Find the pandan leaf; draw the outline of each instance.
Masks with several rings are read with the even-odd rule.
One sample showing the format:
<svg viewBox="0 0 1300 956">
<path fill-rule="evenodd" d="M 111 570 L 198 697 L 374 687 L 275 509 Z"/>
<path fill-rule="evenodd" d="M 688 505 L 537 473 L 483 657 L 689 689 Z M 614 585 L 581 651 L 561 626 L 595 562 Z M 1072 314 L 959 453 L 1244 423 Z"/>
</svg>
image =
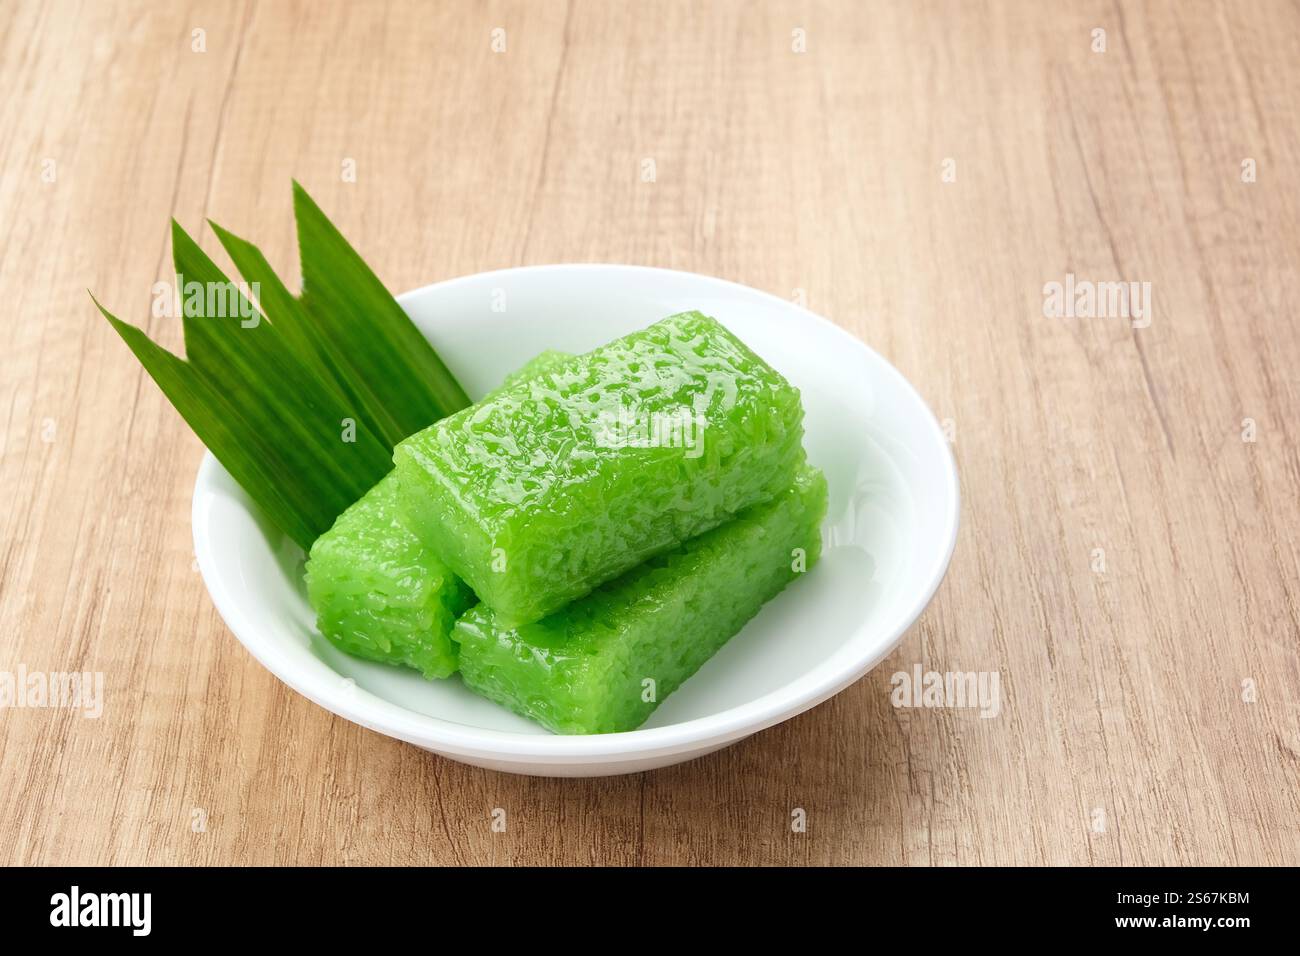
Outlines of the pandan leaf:
<svg viewBox="0 0 1300 956">
<path fill-rule="evenodd" d="M 328 357 L 328 345 L 310 324 L 298 298 L 293 295 L 274 272 L 261 250 L 251 243 L 229 232 L 210 219 L 209 224 L 245 281 L 259 289 L 259 305 L 292 350 L 321 379 L 334 385 L 341 396 L 340 371 Z"/>
<path fill-rule="evenodd" d="M 398 305 L 296 182 L 295 207 L 301 206 L 299 228 L 304 276 L 316 275 L 315 296 L 294 298 L 255 246 L 212 224 L 246 282 L 257 291 L 258 304 L 250 302 L 177 223 L 173 223 L 173 256 L 181 293 L 186 359 L 175 356 L 93 301 L 202 441 L 278 527 L 306 550 L 342 511 L 390 471 L 392 446 L 408 434 L 469 403 L 462 389 Z"/>
<path fill-rule="evenodd" d="M 470 404 L 468 396 L 394 298 L 303 189 L 294 182 L 294 203 L 303 279 L 302 302 L 338 366 L 361 415 L 379 423 L 386 440 L 393 445 L 415 431 Z"/>
<path fill-rule="evenodd" d="M 118 319 L 91 296 L 96 305 L 193 430 L 274 523 L 300 545 L 308 547 L 318 533 L 312 517 L 292 502 L 294 490 L 282 486 L 274 449 L 247 425 L 225 399 L 222 392 L 214 389 L 191 365 L 151 341 L 141 330 Z"/>
</svg>

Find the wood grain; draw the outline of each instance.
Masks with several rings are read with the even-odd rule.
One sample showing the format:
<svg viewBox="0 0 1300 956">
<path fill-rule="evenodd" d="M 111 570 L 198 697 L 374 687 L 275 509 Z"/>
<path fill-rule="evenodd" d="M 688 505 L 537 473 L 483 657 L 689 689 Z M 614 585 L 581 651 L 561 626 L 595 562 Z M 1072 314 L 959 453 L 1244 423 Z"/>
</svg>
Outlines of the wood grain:
<svg viewBox="0 0 1300 956">
<path fill-rule="evenodd" d="M 107 704 L 97 721 L 60 709 L 0 709 L 0 863 L 1300 864 L 1300 461 L 1297 454 L 1300 268 L 1300 9 L 1289 3 L 748 3 L 566 2 L 395 4 L 39 2 L 0 11 L 0 241 L 3 552 L 0 671 L 103 671 Z M 196 230 L 206 216 L 255 239 L 292 276 L 291 176 L 302 180 L 395 291 L 478 270 L 555 261 L 620 261 L 703 271 L 805 301 L 884 353 L 951 424 L 964 493 L 962 533 L 947 581 L 919 623 L 881 668 L 825 705 L 712 757 L 652 774 L 591 781 L 524 779 L 461 766 L 339 720 L 284 687 L 243 650 L 216 615 L 192 563 L 188 501 L 202 448 L 93 309 L 85 289 L 179 350 L 178 323 L 150 316 L 151 286 L 170 277 L 168 216 Z M 917 664 L 938 671 L 998 671 L 1002 713 L 892 707 L 889 675 Z M 1067 277 L 1152 283 L 1152 320 L 1044 318 L 1043 286 Z M 807 832 L 791 832 L 792 809 L 806 810 Z M 495 807 L 508 810 L 506 833 L 490 828 Z M 506 29 L 506 52 L 490 50 L 493 28 Z"/>
</svg>

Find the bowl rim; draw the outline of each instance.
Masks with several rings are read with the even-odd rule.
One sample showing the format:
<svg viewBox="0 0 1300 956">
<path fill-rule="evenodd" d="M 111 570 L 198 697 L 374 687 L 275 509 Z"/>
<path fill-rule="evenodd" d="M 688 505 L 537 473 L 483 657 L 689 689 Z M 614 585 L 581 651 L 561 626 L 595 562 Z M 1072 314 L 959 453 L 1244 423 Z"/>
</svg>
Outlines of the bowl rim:
<svg viewBox="0 0 1300 956">
<path fill-rule="evenodd" d="M 883 368 L 922 410 L 928 438 L 939 446 L 945 467 L 940 475 L 945 546 L 932 554 L 917 577 L 926 582 L 909 604 L 882 627 L 873 625 L 869 630 L 890 632 L 873 653 L 861 654 L 842 664 L 834 654 L 793 680 L 758 697 L 716 713 L 664 726 L 600 735 L 530 734 L 476 727 L 412 711 L 357 686 L 345 690 L 342 674 L 332 687 L 300 669 L 271 642 L 257 639 L 261 627 L 226 587 L 213 587 L 217 567 L 203 510 L 212 503 L 205 495 L 221 465 L 206 448 L 197 474 L 192 504 L 192 523 L 195 553 L 207 591 L 228 628 L 258 661 L 289 687 L 326 709 L 370 729 L 429 748 L 472 757 L 517 758 L 540 762 L 610 762 L 717 746 L 774 725 L 818 705 L 856 681 L 893 651 L 933 598 L 945 576 L 955 547 L 960 517 L 960 491 L 952 449 L 931 409 L 908 379 L 885 358 L 846 329 L 800 305 L 759 289 L 705 274 L 647 266 L 610 263 L 563 263 L 503 268 L 460 276 L 418 287 L 395 297 L 402 306 L 431 291 L 507 274 L 596 270 L 630 271 L 703 280 L 748 296 L 757 296 L 795 310 L 832 330 L 846 345 Z M 861 625 L 849 637 L 848 644 L 861 637 L 867 627 Z"/>
</svg>

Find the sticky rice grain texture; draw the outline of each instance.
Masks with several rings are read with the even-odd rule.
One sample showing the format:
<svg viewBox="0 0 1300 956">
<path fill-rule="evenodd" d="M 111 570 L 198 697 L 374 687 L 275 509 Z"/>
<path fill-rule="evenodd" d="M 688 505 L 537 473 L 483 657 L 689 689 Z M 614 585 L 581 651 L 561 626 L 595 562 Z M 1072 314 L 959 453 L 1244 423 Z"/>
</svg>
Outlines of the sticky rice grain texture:
<svg viewBox="0 0 1300 956">
<path fill-rule="evenodd" d="M 314 542 L 306 568 L 306 583 L 309 601 L 317 613 L 317 629 L 339 649 L 365 659 L 415 668 L 427 678 L 445 678 L 457 669 L 457 647 L 448 637 L 456 618 L 475 601 L 472 592 L 441 560 L 404 526 L 397 511 L 395 474 L 390 473 L 337 519 L 334 526 Z"/>
</svg>

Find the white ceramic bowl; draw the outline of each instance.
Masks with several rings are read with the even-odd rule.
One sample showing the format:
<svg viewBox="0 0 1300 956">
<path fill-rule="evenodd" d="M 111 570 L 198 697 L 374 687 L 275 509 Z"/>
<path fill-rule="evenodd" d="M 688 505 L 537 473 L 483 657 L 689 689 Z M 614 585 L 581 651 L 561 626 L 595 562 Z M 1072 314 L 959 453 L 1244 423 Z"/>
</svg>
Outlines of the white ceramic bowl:
<svg viewBox="0 0 1300 956">
<path fill-rule="evenodd" d="M 356 660 L 336 650 L 316 632 L 302 585 L 302 552 L 258 514 L 241 489 L 209 453 L 200 467 L 193 500 L 193 527 L 197 560 L 215 605 L 235 635 L 261 663 L 291 687 L 330 711 L 372 729 L 467 763 L 512 772 L 556 776 L 603 775 L 641 771 L 702 756 L 813 707 L 860 678 L 890 652 L 931 599 L 947 568 L 958 524 L 958 487 L 949 445 L 931 413 L 903 376 L 867 346 L 828 321 L 775 296 L 715 278 L 666 270 L 616 265 L 560 265 L 502 270 L 444 281 L 403 295 L 398 299 L 472 396 L 481 395 L 545 347 L 582 352 L 675 312 L 696 309 L 718 318 L 802 390 L 806 412 L 806 449 L 829 480 L 830 500 L 822 561 L 769 604 L 637 731 L 593 736 L 557 736 L 469 692 L 458 679 L 428 682 L 414 672 Z"/>
</svg>

